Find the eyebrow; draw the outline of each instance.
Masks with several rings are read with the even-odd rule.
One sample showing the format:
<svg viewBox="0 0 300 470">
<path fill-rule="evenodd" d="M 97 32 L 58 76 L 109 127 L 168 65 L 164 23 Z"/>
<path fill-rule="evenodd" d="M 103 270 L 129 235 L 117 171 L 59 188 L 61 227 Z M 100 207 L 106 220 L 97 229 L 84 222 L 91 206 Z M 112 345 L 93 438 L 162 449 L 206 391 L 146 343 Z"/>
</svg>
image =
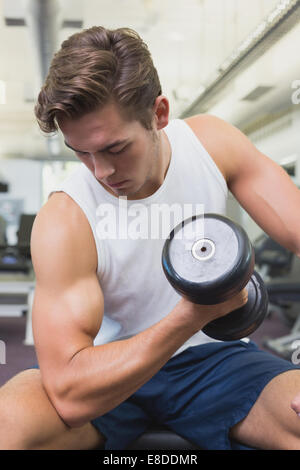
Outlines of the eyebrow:
<svg viewBox="0 0 300 470">
<path fill-rule="evenodd" d="M 112 148 L 117 146 L 128 142 L 128 139 L 123 139 L 125 140 L 119 140 L 112 143 L 106 146 L 101 149 L 97 150 L 97 152 L 104 152 L 111 149 Z M 64 140 L 65 145 L 72 150 L 76 152 L 83 153 L 89 153 L 84 151 L 74 149 L 74 148 L 65 141 Z"/>
</svg>

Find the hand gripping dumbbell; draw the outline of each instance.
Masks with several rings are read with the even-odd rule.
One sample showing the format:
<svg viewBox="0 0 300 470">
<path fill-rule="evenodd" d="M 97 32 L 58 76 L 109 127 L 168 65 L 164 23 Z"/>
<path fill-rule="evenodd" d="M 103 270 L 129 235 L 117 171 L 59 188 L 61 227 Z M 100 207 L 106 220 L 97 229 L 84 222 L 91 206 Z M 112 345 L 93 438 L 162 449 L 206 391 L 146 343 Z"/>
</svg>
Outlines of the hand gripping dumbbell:
<svg viewBox="0 0 300 470">
<path fill-rule="evenodd" d="M 224 341 L 236 340 L 247 336 L 257 329 L 266 317 L 268 306 L 268 298 L 266 289 L 262 279 L 254 269 L 255 259 L 254 250 L 244 229 L 228 218 L 217 214 L 205 214 L 194 216 L 185 220 L 174 228 L 165 242 L 162 254 L 162 264 L 165 275 L 172 286 L 180 295 L 197 304 L 210 305 L 222 303 L 246 288 L 248 292 L 248 301 L 244 306 L 208 323 L 202 331 L 210 337 Z"/>
</svg>

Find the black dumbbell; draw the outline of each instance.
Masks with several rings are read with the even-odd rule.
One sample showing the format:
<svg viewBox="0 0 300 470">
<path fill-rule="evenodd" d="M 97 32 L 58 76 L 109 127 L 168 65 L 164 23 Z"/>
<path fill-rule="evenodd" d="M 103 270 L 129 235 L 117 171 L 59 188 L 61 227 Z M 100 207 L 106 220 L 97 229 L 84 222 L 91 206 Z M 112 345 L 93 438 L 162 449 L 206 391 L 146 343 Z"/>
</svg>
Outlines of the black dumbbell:
<svg viewBox="0 0 300 470">
<path fill-rule="evenodd" d="M 203 332 L 213 338 L 224 341 L 236 340 L 247 336 L 257 329 L 266 317 L 268 308 L 268 298 L 266 289 L 262 279 L 254 269 L 255 261 L 254 250 L 245 230 L 240 226 L 228 218 L 218 214 L 201 214 L 185 220 L 174 228 L 164 245 L 162 255 L 162 264 L 164 272 L 168 280 L 175 290 L 182 296 L 197 304 L 208 305 L 218 304 L 227 300 L 238 293 L 245 287 L 248 292 L 248 300 L 246 305 L 222 317 L 212 321 L 203 328 Z"/>
</svg>

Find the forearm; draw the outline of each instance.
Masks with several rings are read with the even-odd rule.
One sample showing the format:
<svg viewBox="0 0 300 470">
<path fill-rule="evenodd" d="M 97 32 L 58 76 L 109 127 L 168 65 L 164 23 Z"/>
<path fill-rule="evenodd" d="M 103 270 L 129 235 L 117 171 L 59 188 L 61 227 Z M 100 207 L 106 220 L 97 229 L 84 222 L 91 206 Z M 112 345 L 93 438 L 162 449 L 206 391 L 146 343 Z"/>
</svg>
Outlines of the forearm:
<svg viewBox="0 0 300 470">
<path fill-rule="evenodd" d="M 169 315 L 159 322 L 146 330 L 129 339 L 98 346 L 85 348 L 76 354 L 67 366 L 65 376 L 65 390 L 57 408 L 65 422 L 71 426 L 79 426 L 96 417 L 104 414 L 117 406 L 131 395 L 154 375 L 169 359 L 180 346 L 207 323 L 207 317 L 197 318 L 197 314 L 187 311 L 188 307 L 184 302 L 179 302 Z M 191 321 L 194 314 L 196 321 Z"/>
</svg>

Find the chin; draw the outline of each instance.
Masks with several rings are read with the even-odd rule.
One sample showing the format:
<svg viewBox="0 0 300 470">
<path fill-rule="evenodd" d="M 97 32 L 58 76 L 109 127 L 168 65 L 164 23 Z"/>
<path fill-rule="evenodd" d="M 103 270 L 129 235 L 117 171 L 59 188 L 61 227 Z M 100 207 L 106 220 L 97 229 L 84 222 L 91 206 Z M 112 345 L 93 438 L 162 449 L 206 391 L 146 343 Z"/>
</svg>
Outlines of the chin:
<svg viewBox="0 0 300 470">
<path fill-rule="evenodd" d="M 125 188 L 127 189 L 120 189 L 115 188 L 113 191 L 116 196 L 123 196 L 130 197 L 134 196 L 135 192 L 131 189 Z"/>
</svg>

